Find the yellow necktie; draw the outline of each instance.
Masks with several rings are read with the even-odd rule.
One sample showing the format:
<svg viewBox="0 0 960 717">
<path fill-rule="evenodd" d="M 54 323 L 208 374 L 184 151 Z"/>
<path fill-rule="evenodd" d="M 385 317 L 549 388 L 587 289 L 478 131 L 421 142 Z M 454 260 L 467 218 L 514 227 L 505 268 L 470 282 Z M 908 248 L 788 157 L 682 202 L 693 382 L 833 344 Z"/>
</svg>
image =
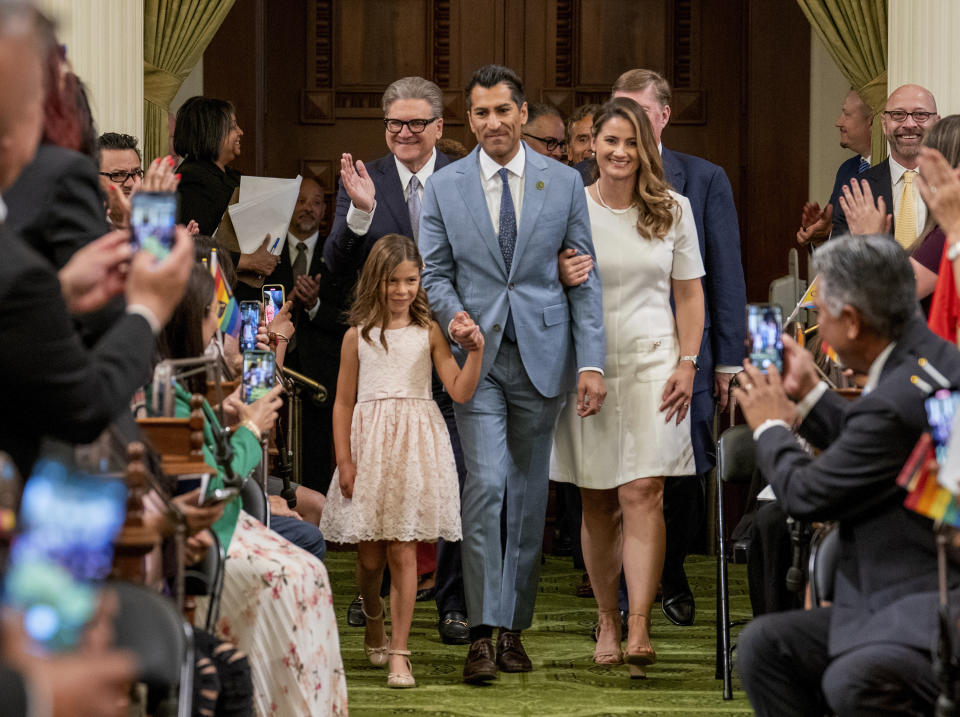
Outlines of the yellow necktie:
<svg viewBox="0 0 960 717">
<path fill-rule="evenodd" d="M 902 176 L 903 192 L 898 210 L 895 219 L 895 238 L 899 245 L 905 249 L 911 248 L 916 239 L 916 213 L 913 186 L 913 180 L 916 172 L 912 170 L 906 170 Z"/>
</svg>

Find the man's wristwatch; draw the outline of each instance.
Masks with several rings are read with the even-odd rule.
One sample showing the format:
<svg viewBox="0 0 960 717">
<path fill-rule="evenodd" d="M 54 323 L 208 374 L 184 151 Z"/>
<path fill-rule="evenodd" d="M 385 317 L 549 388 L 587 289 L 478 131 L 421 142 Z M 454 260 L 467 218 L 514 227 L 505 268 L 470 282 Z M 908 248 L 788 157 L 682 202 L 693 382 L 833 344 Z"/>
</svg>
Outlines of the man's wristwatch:
<svg viewBox="0 0 960 717">
<path fill-rule="evenodd" d="M 678 363 L 684 361 L 689 361 L 693 363 L 695 370 L 699 370 L 698 355 L 683 355 L 679 357 Z"/>
</svg>

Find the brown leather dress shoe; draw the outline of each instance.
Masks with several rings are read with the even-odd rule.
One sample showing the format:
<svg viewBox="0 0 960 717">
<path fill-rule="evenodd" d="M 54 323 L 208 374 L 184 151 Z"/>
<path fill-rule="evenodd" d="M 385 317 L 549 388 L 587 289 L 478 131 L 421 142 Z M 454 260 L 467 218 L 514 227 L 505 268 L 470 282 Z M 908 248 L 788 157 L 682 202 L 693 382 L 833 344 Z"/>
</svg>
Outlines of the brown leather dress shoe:
<svg viewBox="0 0 960 717">
<path fill-rule="evenodd" d="M 471 643 L 463 670 L 463 682 L 470 684 L 484 684 L 497 678 L 497 665 L 495 661 L 495 653 L 492 638 L 480 638 Z"/>
<path fill-rule="evenodd" d="M 497 664 L 502 671 L 509 673 L 532 672 L 532 664 L 522 644 L 519 632 L 500 630 L 497 642 Z"/>
</svg>

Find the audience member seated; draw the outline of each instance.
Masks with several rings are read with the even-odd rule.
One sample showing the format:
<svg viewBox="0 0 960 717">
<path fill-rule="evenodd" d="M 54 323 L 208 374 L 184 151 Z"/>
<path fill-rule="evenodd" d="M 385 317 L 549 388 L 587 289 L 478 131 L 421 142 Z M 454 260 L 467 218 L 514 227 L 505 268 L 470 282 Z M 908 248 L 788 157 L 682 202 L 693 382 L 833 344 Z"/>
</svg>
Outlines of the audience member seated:
<svg viewBox="0 0 960 717">
<path fill-rule="evenodd" d="M 861 398 L 849 403 L 821 382 L 810 355 L 785 335 L 785 374 L 771 367 L 766 375 L 748 362 L 734 395 L 755 435 L 758 465 L 786 512 L 803 521 L 839 520 L 839 555 L 832 606 L 760 616 L 747 625 L 738 641 L 738 664 L 746 693 L 758 715 L 931 714 L 938 691 L 930 652 L 937 638 L 938 570 L 932 521 L 903 507 L 904 491 L 895 484 L 898 474 L 927 425 L 923 402 L 933 390 L 910 378 L 921 373 L 935 386 L 939 382 L 923 368 L 923 359 L 954 388 L 960 387 L 960 352 L 933 334 L 916 315 L 915 281 L 905 252 L 885 236 L 830 241 L 815 254 L 814 269 L 821 285 L 816 300 L 821 334 L 846 366 L 869 376 Z M 960 570 L 952 554 L 947 565 L 948 586 L 960 586 Z M 803 449 L 790 428 L 798 422 L 800 435 L 821 451 L 815 458 Z"/>
<path fill-rule="evenodd" d="M 223 517 L 212 526 L 228 555 L 217 634 L 237 645 L 250 658 L 255 706 L 258 714 L 346 714 L 347 699 L 329 581 L 323 564 L 243 511 L 237 497 L 226 505 Z M 207 267 L 194 264 L 187 290 L 170 323 L 161 336 L 157 347 L 160 358 L 185 358 L 201 356 L 218 328 L 219 308 L 213 279 Z M 273 428 L 280 403 L 280 387 L 276 387 L 249 406 L 234 393 L 223 401 L 224 415 L 237 417 L 239 425 L 229 436 L 234 455 L 230 465 L 236 477 L 245 478 L 261 461 L 260 438 Z M 212 408 L 204 401 L 204 458 L 218 472 L 213 487 L 224 485 L 225 469 L 217 464 L 215 432 L 223 430 Z M 176 416 L 188 417 L 191 392 L 205 393 L 205 383 L 201 373 L 198 383 L 186 378 L 176 388 Z"/>
</svg>

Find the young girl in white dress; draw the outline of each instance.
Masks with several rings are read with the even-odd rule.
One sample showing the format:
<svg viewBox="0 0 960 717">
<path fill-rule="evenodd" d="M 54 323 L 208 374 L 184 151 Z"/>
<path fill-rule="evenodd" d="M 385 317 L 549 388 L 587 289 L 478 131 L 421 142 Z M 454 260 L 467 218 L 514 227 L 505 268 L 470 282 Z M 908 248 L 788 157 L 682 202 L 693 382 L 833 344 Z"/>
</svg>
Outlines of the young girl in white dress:
<svg viewBox="0 0 960 717">
<path fill-rule="evenodd" d="M 431 391 L 431 371 L 434 367 L 453 401 L 465 402 L 473 396 L 481 371 L 483 339 L 479 329 L 463 311 L 453 321 L 476 332 L 478 349 L 470 352 L 461 370 L 440 327 L 433 321 L 420 279 L 423 263 L 414 241 L 393 233 L 380 239 L 374 246 L 362 270 L 349 318 L 351 326 L 344 338 L 333 418 L 337 465 L 320 526 L 327 541 L 357 544 L 358 582 L 366 619 L 364 649 L 372 665 L 389 663 L 388 687 L 415 687 L 407 646 L 417 589 L 416 542 L 462 539 L 457 473 L 448 433 Z M 391 613 L 392 637 L 386 637 L 384 608 L 380 592 L 383 569 L 389 563 L 392 586 Z"/>
</svg>

